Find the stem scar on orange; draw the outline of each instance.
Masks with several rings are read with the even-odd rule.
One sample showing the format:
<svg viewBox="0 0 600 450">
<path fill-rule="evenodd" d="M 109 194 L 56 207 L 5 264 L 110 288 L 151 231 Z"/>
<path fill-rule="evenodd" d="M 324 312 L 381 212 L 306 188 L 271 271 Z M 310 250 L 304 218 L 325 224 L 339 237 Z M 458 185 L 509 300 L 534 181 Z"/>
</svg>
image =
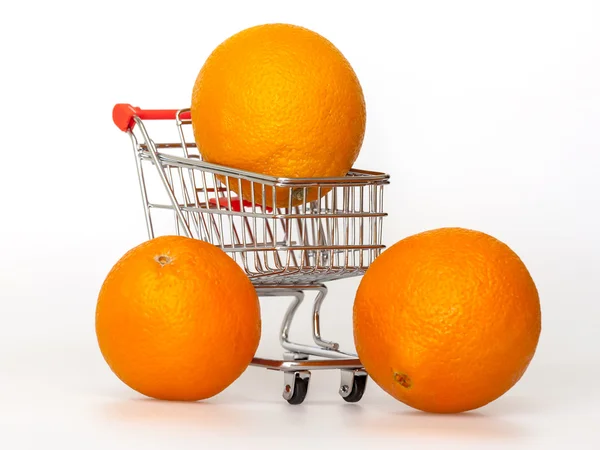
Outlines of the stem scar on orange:
<svg viewBox="0 0 600 450">
<path fill-rule="evenodd" d="M 524 263 L 506 244 L 482 232 L 460 228 L 441 228 L 413 235 L 398 242 L 382 253 L 369 268 L 360 283 L 353 309 L 354 337 L 358 355 L 370 376 L 384 391 L 405 404 L 427 412 L 454 413 L 479 408 L 500 397 L 519 381 L 533 358 L 541 331 L 541 312 L 538 291 Z"/>
<path fill-rule="evenodd" d="M 255 289 L 241 268 L 222 250 L 204 241 L 178 236 L 162 236 L 145 242 L 129 251 L 112 267 L 100 290 L 96 308 L 96 333 L 101 353 L 116 376 L 131 388 L 149 397 L 166 400 L 194 401 L 209 398 L 219 393 L 235 381 L 247 368 L 257 349 L 261 334 L 260 306 Z"/>
</svg>

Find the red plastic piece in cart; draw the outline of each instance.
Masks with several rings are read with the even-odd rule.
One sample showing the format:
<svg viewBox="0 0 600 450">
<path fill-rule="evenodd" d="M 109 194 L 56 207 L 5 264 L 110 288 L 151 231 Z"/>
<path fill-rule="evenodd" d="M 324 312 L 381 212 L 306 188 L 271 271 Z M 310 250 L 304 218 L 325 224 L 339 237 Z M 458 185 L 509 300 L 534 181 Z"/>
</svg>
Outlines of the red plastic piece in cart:
<svg viewBox="0 0 600 450">
<path fill-rule="evenodd" d="M 231 197 L 231 211 L 238 212 L 242 212 L 241 204 L 245 208 L 252 208 L 252 203 L 244 199 L 241 203 L 239 197 Z M 229 210 L 229 202 L 227 198 L 223 197 L 219 197 L 219 203 L 220 207 Z M 217 201 L 212 197 L 209 201 L 210 205 L 217 206 Z M 272 210 L 269 206 L 266 209 L 267 212 L 271 212 Z M 256 203 L 256 207 L 258 208 L 262 207 Z"/>
</svg>

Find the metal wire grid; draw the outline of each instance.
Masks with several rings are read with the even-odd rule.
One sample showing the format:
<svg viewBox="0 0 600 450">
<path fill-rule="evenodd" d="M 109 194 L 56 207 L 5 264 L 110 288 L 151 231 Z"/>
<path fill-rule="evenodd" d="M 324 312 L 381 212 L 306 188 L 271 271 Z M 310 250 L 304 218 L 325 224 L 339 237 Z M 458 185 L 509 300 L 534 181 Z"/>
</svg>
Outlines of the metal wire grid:
<svg viewBox="0 0 600 450">
<path fill-rule="evenodd" d="M 149 237 L 156 236 L 156 215 L 160 212 L 171 214 L 170 229 L 159 234 L 179 234 L 207 241 L 219 247 L 240 264 L 254 284 L 306 284 L 362 275 L 382 250 L 383 192 L 389 177 L 384 174 L 353 169 L 346 177 L 317 179 L 282 179 L 203 162 L 191 137 L 191 120 L 181 118 L 184 109 L 177 114 L 175 124 L 180 142 L 156 142 L 151 138 L 143 121 L 136 117 L 134 130 L 129 132 L 133 145 Z M 276 205 L 282 198 L 287 198 L 287 206 L 271 208 L 262 205 Z M 316 200 L 305 203 L 311 192 L 316 194 Z"/>
</svg>

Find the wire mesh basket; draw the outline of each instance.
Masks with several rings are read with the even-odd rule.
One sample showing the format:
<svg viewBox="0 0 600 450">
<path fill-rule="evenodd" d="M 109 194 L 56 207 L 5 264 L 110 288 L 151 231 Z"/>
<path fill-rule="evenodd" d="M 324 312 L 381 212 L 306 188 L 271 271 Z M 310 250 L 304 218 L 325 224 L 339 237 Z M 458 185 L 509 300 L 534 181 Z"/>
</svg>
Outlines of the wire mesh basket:
<svg viewBox="0 0 600 450">
<path fill-rule="evenodd" d="M 136 127 L 130 129 L 137 165 L 149 237 L 155 236 L 155 216 L 159 211 L 172 213 L 174 233 L 208 241 L 229 254 L 244 270 L 255 285 L 276 284 L 309 284 L 362 275 L 382 250 L 383 190 L 388 181 L 386 174 L 353 169 L 343 178 L 277 178 L 208 163 L 202 160 L 191 134 L 191 120 L 187 108 L 175 111 L 138 111 L 131 118 Z M 157 142 L 152 139 L 146 123 L 141 117 L 151 118 L 161 113 L 172 119 L 179 140 L 171 142 Z M 153 172 L 157 170 L 163 189 L 150 190 L 147 173 L 150 167 Z"/>
</svg>

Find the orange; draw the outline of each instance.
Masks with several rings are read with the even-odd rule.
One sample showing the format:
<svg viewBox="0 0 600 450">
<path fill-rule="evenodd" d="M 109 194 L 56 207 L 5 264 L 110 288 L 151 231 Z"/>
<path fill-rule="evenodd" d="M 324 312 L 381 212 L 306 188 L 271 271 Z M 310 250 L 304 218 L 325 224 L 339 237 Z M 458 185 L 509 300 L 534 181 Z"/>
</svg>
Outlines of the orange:
<svg viewBox="0 0 600 450">
<path fill-rule="evenodd" d="M 165 400 L 193 401 L 209 398 L 221 392 L 238 378 L 249 365 L 257 349 L 261 333 L 260 307 L 255 289 L 240 267 L 225 253 L 216 247 L 203 241 L 177 236 L 163 236 L 147 241 L 128 251 L 110 270 L 100 290 L 96 310 L 96 332 L 101 353 L 116 376 L 129 387 L 149 397 Z"/>
<path fill-rule="evenodd" d="M 339 177 L 347 174 L 359 154 L 363 141 L 366 123 L 366 112 L 363 92 L 356 74 L 346 58 L 331 42 L 318 33 L 296 25 L 275 23 L 255 26 L 238 32 L 217 46 L 204 63 L 194 83 L 191 106 L 191 117 L 195 141 L 204 160 L 242 170 L 277 177 Z M 319 191 L 312 189 L 304 199 L 302 189 L 291 189 L 292 203 L 297 204 L 316 199 Z M 287 206 L 291 190 L 278 187 L 276 194 L 276 206 Z M 241 196 L 248 200 L 252 199 L 250 182 L 244 181 Z M 261 187 L 255 184 L 255 201 L 263 204 Z M 266 194 L 266 205 L 272 206 L 273 192 L 268 187 Z M 230 179 L 231 188 L 240 195 L 237 180 Z"/>
<path fill-rule="evenodd" d="M 530 274 L 521 259 L 506 244 L 482 232 L 460 228 L 441 228 L 420 233 L 401 240 L 382 253 L 369 268 L 360 283 L 353 310 L 354 336 L 358 355 L 367 372 L 382 389 L 399 401 L 422 411 L 440 413 L 457 413 L 482 407 L 501 396 L 520 380 L 534 356 L 541 330 L 541 314 L 538 292 Z"/>
</svg>

